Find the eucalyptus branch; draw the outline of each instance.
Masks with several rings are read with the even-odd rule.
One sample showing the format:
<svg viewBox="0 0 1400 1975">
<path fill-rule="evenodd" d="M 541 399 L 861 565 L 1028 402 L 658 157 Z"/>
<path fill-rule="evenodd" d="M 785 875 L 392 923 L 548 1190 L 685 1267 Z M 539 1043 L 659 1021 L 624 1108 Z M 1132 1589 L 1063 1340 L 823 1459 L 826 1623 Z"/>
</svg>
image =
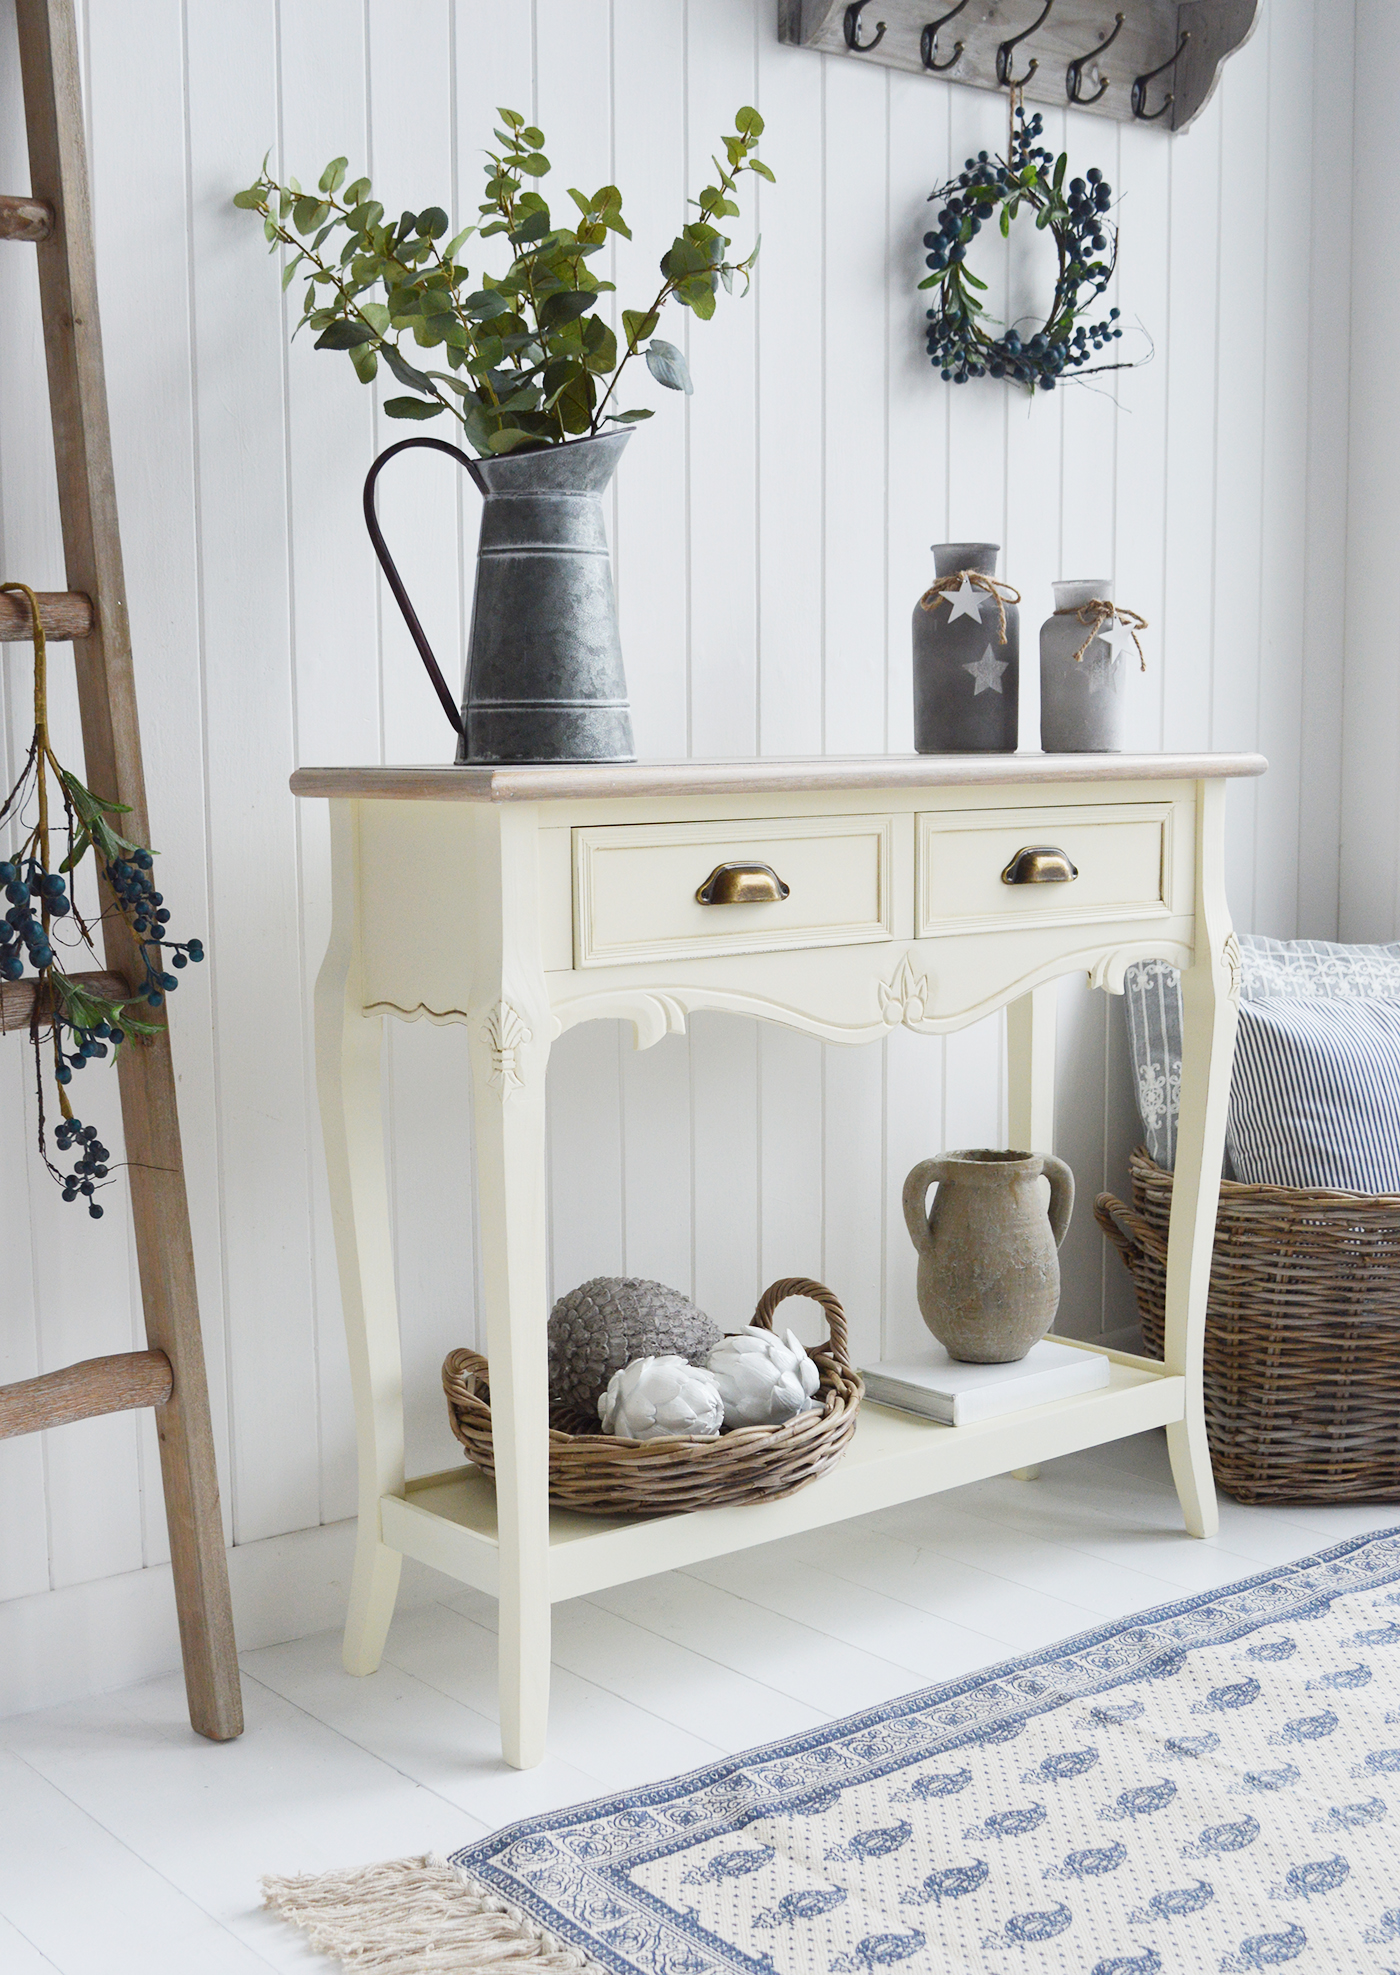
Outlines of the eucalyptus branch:
<svg viewBox="0 0 1400 1975">
<path fill-rule="evenodd" d="M 757 250 L 735 264 L 719 222 L 739 213 L 734 196 L 743 171 L 773 179 L 755 153 L 763 121 L 752 108 L 741 109 L 723 146 L 727 163 L 714 158 L 715 182 L 689 202 L 699 217 L 685 224 L 661 262 L 662 284 L 649 310 L 622 310 L 622 342 L 599 309 L 614 283 L 594 277 L 587 264 L 612 232 L 631 240 L 618 188 L 604 185 L 591 195 L 569 188 L 581 215 L 572 227 L 556 226 L 539 186 L 551 169 L 542 132 L 503 107 L 498 150 L 488 150 L 481 226 L 467 226 L 442 250 L 448 215 L 436 206 L 388 222 L 365 177 L 346 185 L 346 159 L 328 164 L 314 195 L 262 173 L 233 203 L 260 214 L 271 249 L 291 248 L 284 287 L 304 261 L 311 270 L 298 326 L 317 331 L 316 347 L 345 350 L 362 382 L 373 381 L 381 358 L 411 395 L 386 399 L 382 409 L 392 418 L 427 419 L 449 410 L 477 452 L 486 456 L 598 434 L 605 424 L 649 418 L 651 409 L 612 412 L 619 375 L 641 353 L 653 377 L 668 389 L 692 389 L 683 354 L 652 336 L 662 309 L 674 298 L 704 320 L 714 313 L 717 288 L 741 274 L 747 291 Z M 514 258 L 503 274 L 482 273 L 476 290 L 457 252 L 471 235 L 505 236 Z M 401 339 L 410 328 L 420 350 L 446 345 L 447 370 L 427 370 L 407 359 Z M 337 228 L 346 235 L 336 264 L 320 251 Z"/>
</svg>

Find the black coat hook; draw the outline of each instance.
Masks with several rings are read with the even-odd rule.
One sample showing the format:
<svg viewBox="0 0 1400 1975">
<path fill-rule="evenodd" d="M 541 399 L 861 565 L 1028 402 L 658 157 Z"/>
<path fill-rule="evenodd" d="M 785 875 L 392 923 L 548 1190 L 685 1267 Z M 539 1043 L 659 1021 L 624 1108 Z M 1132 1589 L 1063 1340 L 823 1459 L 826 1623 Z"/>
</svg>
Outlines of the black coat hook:
<svg viewBox="0 0 1400 1975">
<path fill-rule="evenodd" d="M 862 43 L 859 37 L 861 16 L 868 0 L 852 0 L 852 4 L 847 6 L 844 19 L 844 34 L 847 47 L 854 52 L 869 52 L 878 46 L 886 33 L 886 23 L 881 21 L 876 24 L 876 30 L 870 41 Z"/>
<path fill-rule="evenodd" d="M 957 4 L 947 13 L 924 27 L 921 35 L 920 50 L 922 64 L 925 70 L 935 73 L 944 72 L 954 67 L 964 52 L 964 42 L 960 39 L 955 43 L 952 55 L 946 61 L 938 61 L 933 58 L 939 32 L 959 15 L 968 4 L 968 0 L 957 0 Z"/>
<path fill-rule="evenodd" d="M 1066 72 L 1066 88 L 1068 100 L 1073 104 L 1088 105 L 1095 103 L 1104 95 L 1109 85 L 1107 79 L 1101 77 L 1097 91 L 1087 96 L 1081 93 L 1085 69 L 1111 46 L 1123 27 L 1125 16 L 1120 12 L 1116 14 L 1114 28 L 1096 47 L 1069 63 Z"/>
<path fill-rule="evenodd" d="M 1052 9 L 1055 0 L 1045 0 L 1045 4 L 1035 21 L 1019 34 L 1004 41 L 998 46 L 996 57 L 996 78 L 999 86 L 1017 90 L 1032 79 L 1038 68 L 1038 61 L 1033 57 L 1024 76 L 1015 78 L 1011 73 L 1015 47 L 1043 26 Z"/>
<path fill-rule="evenodd" d="M 1174 53 L 1165 61 L 1157 67 L 1137 77 L 1132 84 L 1131 95 L 1131 109 L 1134 119 L 1150 121 L 1160 118 L 1170 109 L 1175 98 L 1170 92 L 1156 111 L 1148 112 L 1145 107 L 1147 96 L 1147 85 L 1154 79 L 1168 70 L 1174 68 L 1190 38 L 1189 30 L 1183 30 Z"/>
</svg>

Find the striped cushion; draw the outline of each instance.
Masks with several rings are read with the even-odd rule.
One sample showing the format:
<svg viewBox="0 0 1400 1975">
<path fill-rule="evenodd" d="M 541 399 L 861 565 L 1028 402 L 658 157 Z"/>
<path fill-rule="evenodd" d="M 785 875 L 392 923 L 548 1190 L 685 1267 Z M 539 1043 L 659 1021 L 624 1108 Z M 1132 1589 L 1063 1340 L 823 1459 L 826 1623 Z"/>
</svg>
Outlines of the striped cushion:
<svg viewBox="0 0 1400 1975">
<path fill-rule="evenodd" d="M 1166 1170 L 1174 1170 L 1181 1059 L 1182 1016 L 1179 973 L 1166 961 L 1153 960 L 1131 964 L 1125 973 L 1124 1002 L 1132 1060 L 1134 1088 L 1146 1146 L 1154 1161 Z M 1381 997 L 1400 1002 L 1400 943 L 1364 946 L 1305 940 L 1285 942 L 1254 935 L 1240 935 L 1243 1002 L 1282 997 Z"/>
<path fill-rule="evenodd" d="M 1355 997 L 1242 1000 L 1227 1128 L 1228 1151 L 1234 1178 L 1247 1183 L 1368 1193 L 1400 1193 L 1400 1002 Z"/>
</svg>

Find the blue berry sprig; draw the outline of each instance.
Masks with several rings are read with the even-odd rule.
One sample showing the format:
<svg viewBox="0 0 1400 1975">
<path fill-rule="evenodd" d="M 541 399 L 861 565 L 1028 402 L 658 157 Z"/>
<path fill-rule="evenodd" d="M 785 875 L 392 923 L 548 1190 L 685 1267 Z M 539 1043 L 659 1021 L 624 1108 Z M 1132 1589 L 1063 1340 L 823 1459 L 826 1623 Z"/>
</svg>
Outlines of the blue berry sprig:
<svg viewBox="0 0 1400 1975">
<path fill-rule="evenodd" d="M 171 916 L 152 880 L 153 852 L 118 835 L 107 818 L 127 812 L 126 806 L 96 796 L 54 756 L 48 740 L 45 639 L 36 596 L 25 584 L 2 584 L 0 590 L 21 592 L 29 599 L 35 646 L 35 729 L 20 777 L 0 806 L 0 826 L 18 823 L 23 836 L 16 852 L 0 861 L 0 882 L 8 908 L 0 921 L 0 984 L 20 982 L 29 967 L 36 978 L 28 1031 L 35 1055 L 39 1153 L 68 1203 L 83 1197 L 93 1219 L 104 1214 L 93 1194 L 110 1180 L 110 1154 L 94 1128 L 74 1115 L 66 1086 L 91 1061 L 113 1056 L 128 1038 L 158 1034 L 156 1026 L 132 1014 L 142 1003 L 155 1010 L 179 983 L 165 961 L 179 971 L 205 957 L 201 940 L 170 941 L 166 931 Z M 115 912 L 128 926 L 143 972 L 133 994 L 115 999 L 95 994 L 61 963 L 56 946 L 84 949 L 95 960 L 92 932 L 69 893 L 69 876 L 89 850 L 93 851 L 111 899 L 102 916 Z M 47 1053 L 62 1115 L 53 1136 L 58 1153 L 75 1155 L 71 1173 L 62 1171 L 48 1155 L 43 1071 Z M 63 826 L 50 828 L 50 770 L 56 780 L 64 814 Z M 51 839 L 65 846 L 61 862 L 53 869 Z M 58 927 L 73 926 L 77 937 L 60 938 Z"/>
<path fill-rule="evenodd" d="M 985 375 L 1051 391 L 1063 375 L 1125 366 L 1091 362 L 1123 335 L 1116 306 L 1098 320 L 1084 319 L 1113 276 L 1118 238 L 1107 216 L 1112 204 L 1111 187 L 1096 167 L 1065 185 L 1067 153 L 1056 157 L 1038 141 L 1044 130 L 1039 112 L 1028 119 L 1018 103 L 1007 158 L 982 151 L 967 160 L 963 171 L 929 196 L 942 202 L 934 230 L 923 236 L 930 273 L 918 286 L 938 291 L 935 306 L 928 310 L 927 350 L 943 380 L 960 384 Z M 1023 207 L 1033 212 L 1037 229 L 1050 231 L 1057 247 L 1058 269 L 1054 295 L 1043 325 L 1024 339 L 1013 324 L 994 336 L 979 296 L 987 287 L 965 264 L 971 242 L 994 217 L 1004 238 Z"/>
</svg>

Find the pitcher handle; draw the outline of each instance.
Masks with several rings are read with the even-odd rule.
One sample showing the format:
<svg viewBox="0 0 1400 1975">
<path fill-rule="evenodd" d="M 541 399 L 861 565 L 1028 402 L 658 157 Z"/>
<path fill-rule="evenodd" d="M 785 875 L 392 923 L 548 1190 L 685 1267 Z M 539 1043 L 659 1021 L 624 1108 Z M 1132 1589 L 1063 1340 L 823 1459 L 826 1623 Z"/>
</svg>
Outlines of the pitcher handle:
<svg viewBox="0 0 1400 1975">
<path fill-rule="evenodd" d="M 1049 1217 L 1052 1234 L 1057 1248 L 1061 1246 L 1071 1220 L 1075 1196 L 1075 1182 L 1072 1170 L 1064 1161 L 1052 1155 L 1045 1154 L 1042 1161 L 1044 1174 L 1050 1185 Z"/>
<path fill-rule="evenodd" d="M 903 1189 L 903 1208 L 906 1225 L 915 1248 L 921 1253 L 929 1252 L 931 1246 L 926 1199 L 929 1185 L 945 1178 L 945 1162 L 940 1158 L 931 1158 L 921 1162 L 908 1174 Z"/>
<path fill-rule="evenodd" d="M 424 447 L 446 453 L 464 466 L 476 481 L 475 462 L 457 447 L 433 437 L 420 434 L 388 446 L 374 461 L 364 482 L 363 507 L 366 526 L 379 561 L 432 683 L 455 732 L 461 737 L 464 731 L 461 712 L 444 678 L 389 551 L 378 523 L 375 501 L 375 487 L 380 470 L 396 455 L 412 447 Z"/>
</svg>

